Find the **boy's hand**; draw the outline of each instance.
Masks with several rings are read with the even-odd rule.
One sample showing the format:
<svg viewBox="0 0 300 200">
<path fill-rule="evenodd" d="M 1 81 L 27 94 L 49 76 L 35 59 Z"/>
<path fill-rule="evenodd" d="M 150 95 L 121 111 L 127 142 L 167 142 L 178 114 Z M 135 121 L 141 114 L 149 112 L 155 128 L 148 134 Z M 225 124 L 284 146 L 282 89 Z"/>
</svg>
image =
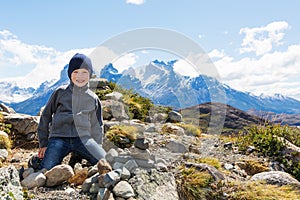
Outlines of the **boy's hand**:
<svg viewBox="0 0 300 200">
<path fill-rule="evenodd" d="M 38 156 L 41 160 L 44 156 L 45 152 L 47 148 L 48 147 L 42 147 L 44 148 L 40 148 L 38 154 Z"/>
</svg>

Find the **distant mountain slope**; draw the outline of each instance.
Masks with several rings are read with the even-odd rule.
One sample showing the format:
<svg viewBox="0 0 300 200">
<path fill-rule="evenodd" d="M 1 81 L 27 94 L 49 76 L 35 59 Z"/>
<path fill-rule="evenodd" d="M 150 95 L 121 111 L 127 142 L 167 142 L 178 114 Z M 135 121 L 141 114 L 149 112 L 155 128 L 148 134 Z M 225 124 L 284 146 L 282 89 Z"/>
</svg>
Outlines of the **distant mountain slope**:
<svg viewBox="0 0 300 200">
<path fill-rule="evenodd" d="M 61 86 L 69 83 L 69 79 L 67 73 L 67 69 L 68 65 L 67 64 L 61 72 L 60 79 L 52 85 L 50 86 L 47 84 L 41 84 L 41 85 L 34 93 L 30 98 L 24 101 L 16 103 L 11 103 L 10 105 L 13 109 L 19 113 L 21 113 L 33 115 L 37 115 L 42 107 L 46 104 L 51 95 L 57 88 Z"/>
<path fill-rule="evenodd" d="M 15 102 L 19 102 L 27 99 L 32 96 L 33 92 L 34 94 L 35 89 L 31 87 L 27 88 L 20 88 L 16 83 L 12 82 L 0 82 L 0 93 L 1 99 L 0 101 L 3 102 L 9 103 L 14 101 Z"/>
<path fill-rule="evenodd" d="M 300 126 L 300 114 L 287 114 L 283 113 L 279 114 L 272 112 L 261 111 L 253 110 L 249 110 L 247 113 L 251 115 L 254 115 L 269 121 L 274 123 L 278 123 L 283 125 L 287 124 L 291 126 Z"/>
<path fill-rule="evenodd" d="M 106 78 L 110 81 L 116 82 L 120 85 L 128 89 L 133 89 L 140 94 L 151 99 L 156 104 L 171 106 L 177 108 L 184 108 L 217 100 L 216 102 L 224 103 L 245 111 L 252 109 L 260 111 L 267 111 L 277 113 L 282 113 L 291 114 L 300 113 L 300 101 L 280 95 L 276 95 L 272 97 L 256 96 L 233 89 L 211 77 L 204 75 L 192 78 L 178 74 L 173 70 L 173 66 L 176 61 L 172 61 L 167 63 L 155 60 L 147 65 L 135 68 L 130 68 L 120 74 L 111 64 L 104 67 L 99 76 Z"/>
<path fill-rule="evenodd" d="M 171 61 L 167 63 L 155 60 L 146 65 L 135 68 L 131 68 L 121 73 L 111 64 L 104 67 L 100 73 L 100 77 L 115 82 L 125 88 L 132 89 L 143 96 L 152 100 L 155 104 L 169 106 L 175 109 L 181 109 L 211 102 L 218 102 L 232 106 L 246 112 L 250 110 L 265 112 L 272 112 L 277 115 L 282 113 L 289 114 L 300 114 L 300 102 L 294 99 L 280 95 L 275 95 L 274 97 L 254 96 L 248 93 L 235 90 L 211 77 L 203 75 L 196 77 L 183 76 L 177 73 L 173 70 L 173 66 L 176 61 Z M 46 103 L 54 90 L 61 86 L 69 83 L 69 79 L 67 75 L 67 64 L 61 72 L 61 77 L 56 83 L 52 84 L 46 82 L 33 92 L 31 97 L 23 101 L 9 104 L 14 109 L 18 112 L 32 115 L 36 115 Z M 292 124 L 299 124 L 299 121 L 293 120 Z M 286 117 L 286 119 L 291 119 L 291 117 Z M 225 98 L 217 98 L 221 96 Z"/>
<path fill-rule="evenodd" d="M 236 133 L 244 127 L 256 124 L 264 124 L 264 119 L 254 116 L 256 115 L 251 115 L 243 111 L 226 104 L 208 102 L 210 103 L 206 103 L 186 108 L 181 109 L 180 112 L 185 120 L 183 121 L 189 122 L 204 128 L 208 127 L 213 130 L 210 130 L 213 132 L 219 128 L 221 129 L 224 134 L 230 131 L 232 134 L 232 131 L 236 132 Z M 206 131 L 208 130 L 203 130 Z"/>
</svg>

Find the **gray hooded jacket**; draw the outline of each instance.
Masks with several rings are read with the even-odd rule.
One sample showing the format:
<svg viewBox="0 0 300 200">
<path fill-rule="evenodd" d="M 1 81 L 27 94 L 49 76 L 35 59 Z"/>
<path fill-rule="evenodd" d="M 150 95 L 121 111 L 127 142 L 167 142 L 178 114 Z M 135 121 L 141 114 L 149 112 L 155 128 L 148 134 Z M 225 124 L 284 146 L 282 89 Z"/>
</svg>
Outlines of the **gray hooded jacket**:
<svg viewBox="0 0 300 200">
<path fill-rule="evenodd" d="M 101 103 L 99 99 L 96 94 L 89 89 L 87 85 L 81 88 L 75 86 L 71 83 L 65 88 L 60 88 L 55 91 L 50 98 L 43 111 L 40 120 L 38 127 L 38 136 L 40 148 L 47 146 L 49 138 L 54 137 L 81 137 L 85 136 L 92 137 L 98 144 L 102 144 L 103 136 L 103 123 Z"/>
</svg>

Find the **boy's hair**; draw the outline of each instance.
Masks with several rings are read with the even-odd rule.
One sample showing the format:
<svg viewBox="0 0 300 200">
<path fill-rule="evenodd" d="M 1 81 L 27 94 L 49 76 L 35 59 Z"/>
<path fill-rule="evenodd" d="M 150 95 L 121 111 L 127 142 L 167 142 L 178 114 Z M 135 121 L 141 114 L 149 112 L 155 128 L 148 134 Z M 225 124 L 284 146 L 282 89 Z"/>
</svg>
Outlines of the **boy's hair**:
<svg viewBox="0 0 300 200">
<path fill-rule="evenodd" d="M 89 71 L 90 77 L 91 79 L 93 72 L 93 68 L 92 63 L 90 58 L 83 54 L 77 53 L 71 58 L 71 59 L 69 63 L 68 70 L 68 77 L 71 78 L 71 75 L 73 71 L 81 68 L 87 69 Z"/>
</svg>

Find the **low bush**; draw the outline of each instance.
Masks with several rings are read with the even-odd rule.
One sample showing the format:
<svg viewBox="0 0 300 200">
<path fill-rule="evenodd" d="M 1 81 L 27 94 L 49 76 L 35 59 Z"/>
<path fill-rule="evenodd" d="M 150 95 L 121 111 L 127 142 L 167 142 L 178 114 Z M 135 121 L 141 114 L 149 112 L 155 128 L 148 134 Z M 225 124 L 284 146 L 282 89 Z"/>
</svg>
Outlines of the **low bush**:
<svg viewBox="0 0 300 200">
<path fill-rule="evenodd" d="M 176 181 L 177 181 L 178 192 L 180 199 L 191 200 L 197 200 L 201 199 L 212 200 L 224 199 L 229 200 L 255 200 L 260 199 L 285 200 L 298 199 L 300 194 L 300 190 L 292 186 L 286 185 L 285 186 L 269 185 L 262 181 L 250 181 L 246 182 L 236 181 L 214 181 L 212 176 L 207 172 L 203 171 L 199 171 L 194 168 L 187 168 L 180 166 L 180 173 L 177 177 Z"/>
<path fill-rule="evenodd" d="M 0 131 L 3 131 L 7 133 L 8 134 L 12 133 L 11 132 L 12 126 L 11 124 L 7 124 L 4 122 L 4 118 L 2 114 L 0 112 Z"/>
<path fill-rule="evenodd" d="M 137 128 L 133 126 L 117 125 L 116 126 L 112 126 L 105 134 L 108 139 L 119 148 L 127 148 L 131 147 L 134 143 L 136 139 L 137 133 Z"/>
<path fill-rule="evenodd" d="M 202 132 L 199 126 L 198 126 L 191 124 L 176 123 L 177 126 L 178 124 L 178 126 L 183 128 L 184 129 L 186 134 L 195 136 L 200 137 Z"/>
<path fill-rule="evenodd" d="M 205 172 L 199 171 L 194 168 L 182 168 L 181 171 L 180 179 L 177 180 L 177 184 L 179 192 L 180 199 L 193 200 L 206 199 L 209 195 L 207 188 L 208 189 L 213 181 L 213 177 L 207 172 Z"/>
<path fill-rule="evenodd" d="M 7 149 L 7 150 L 11 149 L 12 143 L 12 142 L 7 136 L 1 135 L 0 136 L 0 149 Z"/>
<path fill-rule="evenodd" d="M 127 106 L 127 110 L 130 118 L 133 119 L 138 119 L 144 121 L 149 114 L 150 109 L 154 106 L 150 99 L 143 97 L 137 93 L 135 93 L 131 90 L 125 89 L 115 83 L 111 82 L 109 82 L 108 89 L 104 90 L 96 90 L 95 93 L 96 93 L 100 100 L 106 100 L 105 95 L 106 95 L 115 91 L 120 93 L 124 96 L 123 97 L 122 99 L 126 106 Z"/>
<path fill-rule="evenodd" d="M 245 128 L 245 130 L 241 132 L 237 141 L 238 146 L 241 151 L 246 153 L 249 146 L 254 146 L 257 151 L 257 153 L 266 156 L 283 164 L 285 171 L 289 173 L 293 176 L 300 181 L 300 162 L 295 159 L 292 154 L 290 155 L 284 154 L 283 151 L 286 146 L 285 141 L 280 138 L 283 138 L 296 145 L 299 145 L 299 136 L 300 130 L 290 127 L 286 125 L 282 126 L 278 124 L 273 125 L 262 125 Z"/>
</svg>

